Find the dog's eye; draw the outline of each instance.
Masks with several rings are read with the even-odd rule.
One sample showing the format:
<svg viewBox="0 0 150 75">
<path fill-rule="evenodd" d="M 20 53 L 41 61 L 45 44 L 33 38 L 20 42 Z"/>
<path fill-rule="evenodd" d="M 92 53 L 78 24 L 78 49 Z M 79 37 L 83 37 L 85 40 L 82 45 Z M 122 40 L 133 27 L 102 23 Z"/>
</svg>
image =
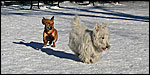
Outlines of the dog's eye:
<svg viewBox="0 0 150 75">
<path fill-rule="evenodd" d="M 104 39 L 104 37 L 101 38 Z"/>
<path fill-rule="evenodd" d="M 49 22 L 48 24 L 50 24 Z"/>
</svg>

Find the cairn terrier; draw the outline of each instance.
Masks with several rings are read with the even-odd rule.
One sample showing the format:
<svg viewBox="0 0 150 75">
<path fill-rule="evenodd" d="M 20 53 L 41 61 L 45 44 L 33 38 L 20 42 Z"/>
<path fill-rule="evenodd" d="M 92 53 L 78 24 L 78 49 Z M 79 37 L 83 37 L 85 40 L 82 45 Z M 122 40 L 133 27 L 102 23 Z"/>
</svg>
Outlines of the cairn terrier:
<svg viewBox="0 0 150 75">
<path fill-rule="evenodd" d="M 99 58 L 103 51 L 104 50 L 107 48 L 110 49 L 110 45 L 108 41 L 109 41 L 109 33 L 107 29 L 107 25 L 106 24 L 102 27 L 101 25 L 97 24 L 96 23 L 93 30 L 91 30 L 87 27 L 83 25 L 80 25 L 80 20 L 79 16 L 76 15 L 72 22 L 72 30 L 69 36 L 69 45 L 70 49 L 74 52 L 76 56 L 78 56 L 83 63 L 87 63 L 88 64 L 97 62 Z"/>
</svg>

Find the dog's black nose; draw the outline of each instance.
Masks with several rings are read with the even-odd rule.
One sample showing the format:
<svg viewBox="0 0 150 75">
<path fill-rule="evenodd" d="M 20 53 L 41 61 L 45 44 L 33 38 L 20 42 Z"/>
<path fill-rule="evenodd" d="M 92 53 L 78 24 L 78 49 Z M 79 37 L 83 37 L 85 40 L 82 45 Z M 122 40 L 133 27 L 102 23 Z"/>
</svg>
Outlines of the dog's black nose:
<svg viewBox="0 0 150 75">
<path fill-rule="evenodd" d="M 107 45 L 106 48 L 110 49 L 110 45 Z"/>
</svg>

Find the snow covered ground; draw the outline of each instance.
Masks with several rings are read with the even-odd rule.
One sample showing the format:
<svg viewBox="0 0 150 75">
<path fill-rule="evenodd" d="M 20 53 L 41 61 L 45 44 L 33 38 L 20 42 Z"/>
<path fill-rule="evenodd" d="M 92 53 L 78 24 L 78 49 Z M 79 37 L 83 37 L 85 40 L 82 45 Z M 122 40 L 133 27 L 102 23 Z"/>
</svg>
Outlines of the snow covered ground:
<svg viewBox="0 0 150 75">
<path fill-rule="evenodd" d="M 6 74 L 10 73 L 11 74 L 17 73 L 18 74 L 38 74 L 36 73 L 45 74 L 50 74 L 48 73 L 57 74 L 85 74 L 83 73 L 92 74 L 111 74 L 109 73 L 118 74 L 122 73 L 129 74 L 129 73 L 136 74 L 149 74 L 149 1 L 137 1 L 135 2 L 123 2 L 120 4 L 100 4 L 96 6 L 88 5 L 78 5 L 74 3 L 64 2 L 60 4 L 61 8 L 55 7 L 43 6 L 39 7 L 42 9 L 36 9 L 38 8 L 33 6 L 34 10 L 29 10 L 30 6 L 27 5 L 23 6 L 19 5 L 5 6 L 1 6 L 1 73 Z M 81 23 L 86 25 L 92 29 L 93 29 L 94 24 L 98 23 L 102 24 L 104 23 L 109 25 L 110 39 L 111 49 L 105 51 L 98 62 L 94 64 L 85 64 L 79 61 L 79 60 L 70 49 L 68 46 L 69 38 L 69 33 L 71 30 L 71 21 L 75 13 L 79 15 L 81 19 Z M 55 27 L 58 31 L 58 40 L 56 43 L 56 48 L 47 47 L 43 49 L 42 46 L 43 46 L 42 35 L 45 26 L 41 24 L 42 17 L 50 18 L 55 15 Z"/>
</svg>

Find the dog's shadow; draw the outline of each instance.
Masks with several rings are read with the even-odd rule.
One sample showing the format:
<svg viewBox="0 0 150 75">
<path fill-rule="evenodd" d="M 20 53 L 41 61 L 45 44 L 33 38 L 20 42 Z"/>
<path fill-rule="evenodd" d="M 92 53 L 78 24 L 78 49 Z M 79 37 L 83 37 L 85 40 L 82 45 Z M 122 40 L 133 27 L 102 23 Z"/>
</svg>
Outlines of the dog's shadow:
<svg viewBox="0 0 150 75">
<path fill-rule="evenodd" d="M 44 43 L 40 43 L 31 41 L 30 43 L 26 43 L 22 41 L 18 42 L 13 42 L 14 44 L 18 44 L 22 45 L 20 44 L 34 48 L 36 50 L 42 50 L 40 51 L 44 52 L 49 55 L 53 55 L 60 58 L 69 59 L 76 61 L 78 61 L 79 63 L 80 59 L 78 57 L 73 54 L 62 52 L 64 51 L 60 51 L 54 50 L 50 48 L 42 48 L 43 44 Z"/>
</svg>

